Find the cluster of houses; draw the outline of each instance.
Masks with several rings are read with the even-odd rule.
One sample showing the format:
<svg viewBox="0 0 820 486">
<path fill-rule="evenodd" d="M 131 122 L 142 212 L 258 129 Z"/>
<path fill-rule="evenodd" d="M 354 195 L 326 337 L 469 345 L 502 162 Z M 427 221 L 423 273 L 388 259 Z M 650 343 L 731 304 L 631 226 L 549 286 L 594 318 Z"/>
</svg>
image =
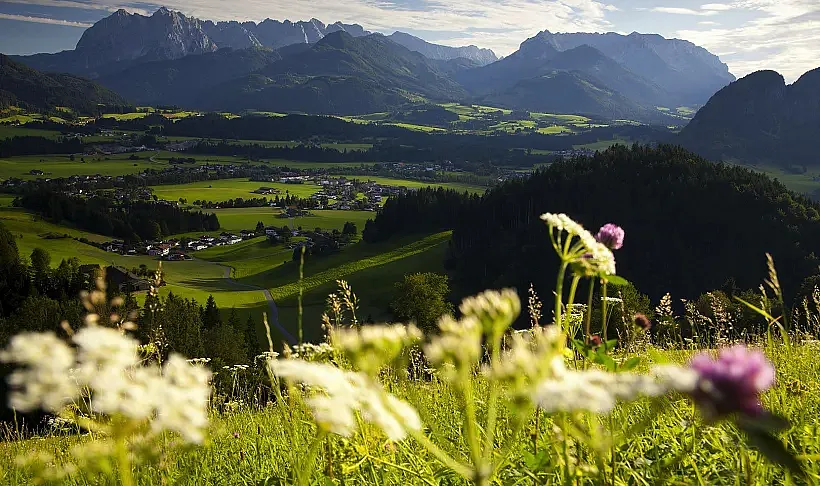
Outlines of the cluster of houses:
<svg viewBox="0 0 820 486">
<path fill-rule="evenodd" d="M 257 236 L 254 231 L 243 230 L 238 234 L 223 232 L 217 236 L 203 235 L 198 238 L 172 239 L 157 241 L 147 241 L 134 244 L 130 244 L 120 240 L 115 240 L 101 244 L 100 248 L 106 251 L 123 255 L 147 255 L 170 261 L 183 261 L 192 259 L 186 252 L 199 251 L 216 246 L 233 245 L 241 242 L 246 239 Z"/>
</svg>

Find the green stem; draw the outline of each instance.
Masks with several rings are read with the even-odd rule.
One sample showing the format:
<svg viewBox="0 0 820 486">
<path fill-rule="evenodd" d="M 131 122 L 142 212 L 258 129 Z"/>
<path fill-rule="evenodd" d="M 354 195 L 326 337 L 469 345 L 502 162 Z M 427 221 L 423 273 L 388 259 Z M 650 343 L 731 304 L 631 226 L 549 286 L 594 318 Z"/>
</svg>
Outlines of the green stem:
<svg viewBox="0 0 820 486">
<path fill-rule="evenodd" d="M 421 432 L 417 430 L 408 430 L 408 433 L 439 461 L 450 469 L 468 480 L 472 478 L 473 472 L 470 468 L 462 464 L 451 457 L 431 441 Z"/>
<path fill-rule="evenodd" d="M 117 438 L 115 444 L 116 457 L 119 471 L 120 483 L 123 486 L 134 486 L 134 481 L 132 475 L 132 466 L 127 447 L 126 439 L 122 438 Z"/>
<path fill-rule="evenodd" d="M 607 284 L 606 280 L 603 280 L 602 285 L 602 340 L 605 344 L 607 341 L 607 330 L 608 320 L 606 312 L 607 312 Z"/>
<path fill-rule="evenodd" d="M 565 259 L 561 264 L 557 277 L 555 295 L 555 308 L 554 312 L 555 324 L 557 326 L 563 331 L 562 322 L 562 308 L 563 286 L 566 270 L 568 266 L 568 263 Z"/>
<path fill-rule="evenodd" d="M 524 426 L 529 423 L 529 420 L 517 419 L 512 432 L 507 441 L 499 451 L 499 457 L 492 467 L 492 476 L 505 465 L 514 448 L 520 441 L 517 439 Z"/>
<path fill-rule="evenodd" d="M 465 403 L 465 414 L 467 441 L 470 448 L 473 465 L 477 470 L 482 459 L 480 440 L 478 433 L 476 406 L 474 399 L 472 385 L 472 380 L 469 375 L 469 371 L 465 370 L 462 377 L 462 392 Z"/>
<path fill-rule="evenodd" d="M 591 336 L 591 322 L 594 288 L 595 280 L 591 279 L 589 283 L 589 289 L 588 296 L 587 309 L 585 319 L 585 344 L 588 344 Z"/>
<path fill-rule="evenodd" d="M 570 289 L 566 306 L 567 310 L 567 315 L 571 317 L 571 310 L 574 303 L 576 293 L 578 285 L 580 280 L 580 276 L 574 276 L 571 284 Z M 577 332 L 577 328 L 574 328 L 571 336 L 568 336 L 573 340 Z"/>
<path fill-rule="evenodd" d="M 489 464 L 492 460 L 497 416 L 497 403 L 499 399 L 500 392 L 500 388 L 497 380 L 490 380 L 489 402 L 488 404 L 487 419 L 485 429 L 485 439 L 484 462 Z M 493 340 L 491 352 L 491 365 L 494 369 L 498 366 L 500 359 L 500 350 L 502 337 L 499 333 Z"/>
<path fill-rule="evenodd" d="M 327 433 L 320 429 L 313 441 L 308 451 L 304 462 L 297 476 L 297 485 L 302 486 L 309 484 L 315 459 Z"/>
</svg>

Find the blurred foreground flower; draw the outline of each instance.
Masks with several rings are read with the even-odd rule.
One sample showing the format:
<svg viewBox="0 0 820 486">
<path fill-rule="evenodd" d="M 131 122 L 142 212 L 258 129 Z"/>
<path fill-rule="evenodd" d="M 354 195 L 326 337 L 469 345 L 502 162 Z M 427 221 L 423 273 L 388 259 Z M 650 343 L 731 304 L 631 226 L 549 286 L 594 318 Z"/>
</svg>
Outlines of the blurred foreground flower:
<svg viewBox="0 0 820 486">
<path fill-rule="evenodd" d="M 305 400 L 312 412 L 316 423 L 326 431 L 346 437 L 351 436 L 357 429 L 356 412 L 360 413 L 364 420 L 378 426 L 391 441 L 403 440 L 409 430 L 421 430 L 421 422 L 415 408 L 388 393 L 368 376 L 362 373 L 346 371 L 329 364 L 290 359 L 291 360 L 270 360 L 269 365 L 273 374 L 290 381 L 304 384 L 310 386 L 309 397 Z"/>
<path fill-rule="evenodd" d="M 202 443 L 207 422 L 207 410 L 210 391 L 209 383 L 210 373 L 202 367 L 194 366 L 178 355 L 171 355 L 162 369 L 155 366 L 141 366 L 137 352 L 138 342 L 115 329 L 96 326 L 89 326 L 77 332 L 72 339 L 77 346 L 76 351 L 52 333 L 28 333 L 15 336 L 7 349 L 0 354 L 1 361 L 22 365 L 8 377 L 13 390 L 10 396 L 10 407 L 24 412 L 39 409 L 55 413 L 63 412 L 67 405 L 81 403 L 90 399 L 90 412 L 133 420 L 138 424 L 149 423 L 155 432 L 168 431 L 178 432 L 187 442 Z"/>
<path fill-rule="evenodd" d="M 747 349 L 744 345 L 737 346 L 720 350 L 717 360 L 705 353 L 698 354 L 692 360 L 689 367 L 699 375 L 697 387 L 692 396 L 707 417 L 715 419 L 734 413 L 756 416 L 763 411 L 759 396 L 773 385 L 775 377 L 774 367 L 761 351 Z"/>
</svg>

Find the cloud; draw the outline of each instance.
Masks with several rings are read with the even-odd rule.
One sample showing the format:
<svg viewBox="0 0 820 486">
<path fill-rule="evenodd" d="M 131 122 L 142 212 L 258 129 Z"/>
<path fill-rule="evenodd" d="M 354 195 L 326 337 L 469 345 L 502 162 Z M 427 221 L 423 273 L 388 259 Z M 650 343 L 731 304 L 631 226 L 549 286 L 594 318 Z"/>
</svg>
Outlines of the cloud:
<svg viewBox="0 0 820 486">
<path fill-rule="evenodd" d="M 735 8 L 734 6 L 728 4 L 714 3 L 707 4 L 701 5 L 701 10 L 718 11 L 726 11 L 731 10 Z"/>
<path fill-rule="evenodd" d="M 740 76 L 762 69 L 775 69 L 791 82 L 807 71 L 820 66 L 817 54 L 817 47 L 820 43 L 820 4 L 815 0 L 739 0 L 732 5 L 747 12 L 752 18 L 733 28 L 722 27 L 703 30 L 680 30 L 676 34 L 706 48 L 721 57 L 730 67 L 733 73 Z"/>
<path fill-rule="evenodd" d="M 710 26 L 717 26 L 721 25 L 720 23 L 712 21 L 702 21 L 697 23 L 699 24 L 697 25 Z"/>
<path fill-rule="evenodd" d="M 148 14 L 149 10 L 137 7 L 136 4 L 122 4 L 111 2 L 89 2 L 70 0 L 0 0 L 0 3 L 18 4 L 27 5 L 36 5 L 44 7 L 51 7 L 75 9 L 86 10 L 99 10 L 109 12 L 114 12 L 120 9 L 127 9 L 130 13 Z"/>
<path fill-rule="evenodd" d="M 93 24 L 58 19 L 9 14 L 4 13 L 0 13 L 0 19 L 28 22 L 49 24 L 85 28 L 89 27 Z"/>
<path fill-rule="evenodd" d="M 650 11 L 658 13 L 663 13 L 679 15 L 709 16 L 716 15 L 719 13 L 717 11 L 709 10 L 696 10 L 687 8 L 675 7 L 655 7 L 650 9 Z"/>
</svg>

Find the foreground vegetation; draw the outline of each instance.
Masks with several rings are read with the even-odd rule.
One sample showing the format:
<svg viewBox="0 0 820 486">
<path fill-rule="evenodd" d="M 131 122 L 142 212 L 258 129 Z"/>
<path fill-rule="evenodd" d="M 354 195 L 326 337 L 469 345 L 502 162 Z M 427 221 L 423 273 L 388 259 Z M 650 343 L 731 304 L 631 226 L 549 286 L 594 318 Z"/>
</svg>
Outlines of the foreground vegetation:
<svg viewBox="0 0 820 486">
<path fill-rule="evenodd" d="M 112 315 L 113 329 L 97 326 L 97 313 L 74 336 L 80 373 L 92 394 L 60 381 L 59 372 L 74 361 L 74 352 L 48 333 L 16 337 L 1 358 L 27 365 L 24 372 L 15 372 L 11 400 L 22 411 L 41 407 L 61 414 L 44 435 L 30 439 L 11 428 L 0 451 L 6 465 L 0 473 L 7 483 L 52 482 L 81 485 L 90 477 L 108 476 L 125 485 L 176 482 L 259 482 L 263 484 L 397 484 L 634 483 L 734 484 L 740 476 L 747 485 L 816 480 L 820 473 L 811 459 L 817 456 L 816 427 L 818 367 L 810 357 L 818 348 L 806 340 L 808 328 L 794 329 L 764 300 L 756 309 L 769 331 L 752 338 L 768 355 L 739 346 L 721 350 L 718 359 L 700 350 L 697 341 L 676 340 L 675 318 L 661 316 L 655 324 L 639 314 L 620 336 L 617 352 L 607 338 L 606 284 L 618 284 L 613 253 L 623 245 L 624 231 L 608 224 L 594 236 L 563 215 L 545 214 L 551 240 L 561 262 L 554 306 L 545 306 L 531 291 L 527 313 L 532 327 L 524 333 L 508 329 L 522 308 L 514 290 L 490 291 L 462 301 L 459 320 L 444 315 L 419 352 L 422 333 L 416 326 L 360 326 L 357 298 L 345 283 L 329 301 L 326 344 L 287 347 L 282 358 L 270 351 L 252 364 L 215 369 L 209 426 L 204 420 L 206 371 L 173 355 L 166 356 L 156 335 L 140 348 L 145 363 L 136 363 L 135 342 L 121 334 L 134 326 Z M 582 278 L 603 289 L 601 320 L 591 327 L 593 302 L 577 307 L 574 291 Z M 171 396 L 158 400 L 144 395 L 155 359 L 166 364 L 156 380 L 169 380 Z M 84 306 L 93 313 L 123 305 L 121 301 L 106 304 L 104 292 L 85 293 Z M 767 285 L 777 304 L 783 303 L 777 276 L 771 264 Z M 46 366 L 40 348 L 65 359 Z M 719 346 L 729 345 L 736 335 L 729 328 Z M 43 380 L 50 380 L 57 393 L 44 393 Z M 126 401 L 111 401 L 112 386 Z M 166 416 L 171 403 L 184 413 Z"/>
</svg>

